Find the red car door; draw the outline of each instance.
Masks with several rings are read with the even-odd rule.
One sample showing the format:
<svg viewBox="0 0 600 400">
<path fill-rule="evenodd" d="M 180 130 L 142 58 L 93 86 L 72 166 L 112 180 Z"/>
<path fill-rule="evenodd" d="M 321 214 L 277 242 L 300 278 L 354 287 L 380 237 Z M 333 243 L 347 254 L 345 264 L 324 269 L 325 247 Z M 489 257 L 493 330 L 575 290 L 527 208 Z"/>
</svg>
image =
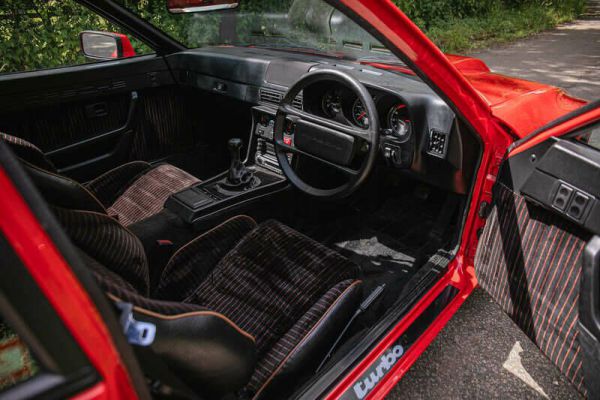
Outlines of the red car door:
<svg viewBox="0 0 600 400">
<path fill-rule="evenodd" d="M 78 261 L 49 210 L 30 183 L 24 172 L 4 144 L 0 143 L 0 249 L 3 275 L 0 281 L 0 398 L 97 399 L 118 399 L 149 398 L 145 384 L 123 335 L 117 333 L 120 328 L 105 300 L 78 270 Z"/>
<path fill-rule="evenodd" d="M 475 268 L 478 282 L 540 349 L 579 390 L 592 398 L 600 397 L 600 386 L 597 378 L 600 371 L 600 157 L 600 109 L 598 104 L 593 104 L 535 133 L 515 144 L 500 168 L 486 225 L 481 235 L 475 261 Z"/>
</svg>

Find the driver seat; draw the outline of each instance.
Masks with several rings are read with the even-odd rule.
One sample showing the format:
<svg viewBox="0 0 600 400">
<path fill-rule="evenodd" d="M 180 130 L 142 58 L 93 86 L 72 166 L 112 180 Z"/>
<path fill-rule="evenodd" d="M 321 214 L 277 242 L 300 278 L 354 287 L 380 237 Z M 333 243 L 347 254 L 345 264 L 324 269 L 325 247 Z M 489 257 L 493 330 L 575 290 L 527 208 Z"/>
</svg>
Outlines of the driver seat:
<svg viewBox="0 0 600 400">
<path fill-rule="evenodd" d="M 362 288 L 358 267 L 336 252 L 274 220 L 258 224 L 248 216 L 237 216 L 210 230 L 180 248 L 160 271 L 152 271 L 140 240 L 116 220 L 101 212 L 77 210 L 53 206 L 53 211 L 100 286 L 115 303 L 133 304 L 133 318 L 156 325 L 156 336 L 150 348 L 182 382 L 206 398 L 220 398 L 235 393 L 239 398 L 274 399 L 287 397 L 293 389 L 313 375 L 323 357 L 359 306 Z"/>
</svg>

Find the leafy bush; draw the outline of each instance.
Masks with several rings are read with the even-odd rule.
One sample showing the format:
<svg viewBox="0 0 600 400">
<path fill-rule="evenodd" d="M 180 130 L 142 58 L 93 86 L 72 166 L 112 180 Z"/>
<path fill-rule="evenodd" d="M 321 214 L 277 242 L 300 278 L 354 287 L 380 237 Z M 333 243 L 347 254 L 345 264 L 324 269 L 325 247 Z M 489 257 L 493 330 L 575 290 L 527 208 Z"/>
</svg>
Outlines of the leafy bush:
<svg viewBox="0 0 600 400">
<path fill-rule="evenodd" d="M 404 12 L 445 50 L 458 51 L 468 50 L 475 45 L 486 45 L 495 38 L 506 40 L 539 31 L 573 18 L 583 10 L 586 0 L 393 0 Z M 121 30 L 72 0 L 0 0 L 0 73 L 41 69 L 83 63 L 87 60 L 80 54 L 78 34 L 83 30 L 96 30 L 117 31 Z M 116 0 L 163 29 L 175 38 L 194 44 L 206 42 L 208 38 L 219 36 L 218 24 L 207 23 L 208 19 L 219 17 L 213 13 L 198 15 L 172 15 L 167 12 L 164 0 Z M 287 11 L 294 0 L 241 0 L 241 11 L 250 12 L 264 10 Z M 139 41 L 132 40 L 138 54 L 152 51 Z M 238 29 L 242 29 L 253 21 L 246 21 L 239 24 Z M 193 21 L 193 24 L 183 22 L 184 18 Z M 309 0 L 295 0 L 302 2 Z"/>
</svg>

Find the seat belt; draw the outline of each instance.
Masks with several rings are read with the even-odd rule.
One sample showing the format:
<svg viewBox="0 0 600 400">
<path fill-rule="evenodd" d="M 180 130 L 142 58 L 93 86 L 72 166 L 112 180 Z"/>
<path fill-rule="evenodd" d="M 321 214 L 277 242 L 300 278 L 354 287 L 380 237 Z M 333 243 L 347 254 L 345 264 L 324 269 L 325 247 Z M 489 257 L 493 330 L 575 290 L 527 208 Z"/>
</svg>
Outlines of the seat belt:
<svg viewBox="0 0 600 400">
<path fill-rule="evenodd" d="M 381 284 L 375 288 L 365 300 L 361 303 L 359 307 L 347 323 L 332 345 L 327 353 L 315 371 L 315 373 L 318 373 L 329 359 L 337 347 L 337 346 L 356 318 L 370 307 L 373 302 L 382 294 L 385 288 L 386 284 Z"/>
<path fill-rule="evenodd" d="M 170 370 L 161 357 L 154 352 L 151 346 L 156 337 L 156 325 L 146 322 L 135 320 L 133 316 L 133 304 L 124 302 L 115 302 L 115 306 L 120 313 L 119 320 L 128 341 L 132 346 L 137 359 L 149 383 L 149 387 L 152 395 L 159 399 L 190 400 L 202 400 L 203 398 L 195 393 L 176 377 Z"/>
</svg>

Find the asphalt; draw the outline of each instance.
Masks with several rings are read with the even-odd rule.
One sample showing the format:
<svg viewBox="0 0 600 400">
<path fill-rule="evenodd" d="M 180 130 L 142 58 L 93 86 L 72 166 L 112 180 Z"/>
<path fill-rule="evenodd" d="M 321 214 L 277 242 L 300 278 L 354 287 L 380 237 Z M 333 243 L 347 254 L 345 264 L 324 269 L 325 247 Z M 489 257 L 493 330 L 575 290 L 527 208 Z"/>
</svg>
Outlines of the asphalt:
<svg viewBox="0 0 600 400">
<path fill-rule="evenodd" d="M 580 395 L 560 373 L 556 368 L 501 310 L 484 291 L 477 289 L 432 344 L 390 393 L 386 399 L 578 399 Z M 563 88 L 571 95 L 589 100 L 600 99 L 600 0 L 590 1 L 586 14 L 576 21 L 510 45 L 485 50 L 472 55 L 484 60 L 493 70 L 500 73 L 546 83 Z"/>
</svg>

